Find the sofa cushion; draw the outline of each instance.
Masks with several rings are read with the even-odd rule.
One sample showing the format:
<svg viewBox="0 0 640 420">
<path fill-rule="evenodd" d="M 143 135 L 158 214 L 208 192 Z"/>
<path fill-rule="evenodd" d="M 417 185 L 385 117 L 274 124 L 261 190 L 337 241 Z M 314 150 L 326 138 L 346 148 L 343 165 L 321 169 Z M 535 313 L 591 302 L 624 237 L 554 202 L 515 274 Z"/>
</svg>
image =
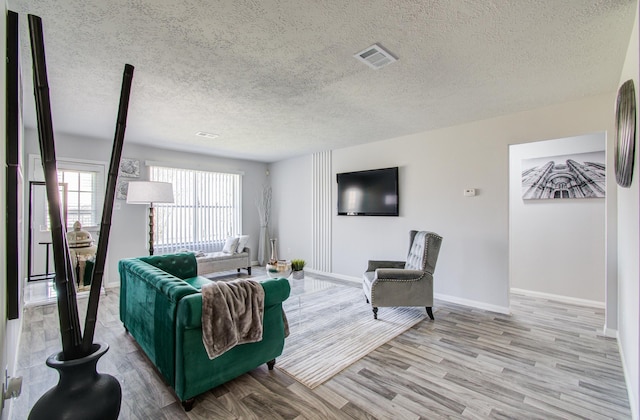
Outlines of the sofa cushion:
<svg viewBox="0 0 640 420">
<path fill-rule="evenodd" d="M 197 277 L 186 278 L 188 279 L 183 279 L 184 281 L 199 291 L 201 291 L 202 286 L 211 282 L 211 280 L 201 276 L 195 276 Z"/>
</svg>

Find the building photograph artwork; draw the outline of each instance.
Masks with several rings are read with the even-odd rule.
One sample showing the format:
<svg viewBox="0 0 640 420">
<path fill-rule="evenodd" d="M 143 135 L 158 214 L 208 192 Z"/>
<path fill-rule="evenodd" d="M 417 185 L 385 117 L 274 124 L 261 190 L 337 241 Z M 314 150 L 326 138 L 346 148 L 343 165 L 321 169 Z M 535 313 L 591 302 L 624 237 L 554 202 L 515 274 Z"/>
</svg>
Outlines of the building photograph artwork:
<svg viewBox="0 0 640 420">
<path fill-rule="evenodd" d="M 605 198 L 606 167 L 605 150 L 595 152 L 526 159 L 522 159 L 522 200 L 543 199 L 590 198 Z"/>
</svg>

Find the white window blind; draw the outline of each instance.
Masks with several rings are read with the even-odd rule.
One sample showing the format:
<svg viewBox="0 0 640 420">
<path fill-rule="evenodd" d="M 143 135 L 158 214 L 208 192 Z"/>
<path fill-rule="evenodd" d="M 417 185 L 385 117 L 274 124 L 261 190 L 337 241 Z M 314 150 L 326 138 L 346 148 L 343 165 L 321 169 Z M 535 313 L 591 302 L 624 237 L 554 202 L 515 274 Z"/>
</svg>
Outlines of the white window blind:
<svg viewBox="0 0 640 420">
<path fill-rule="evenodd" d="M 184 250 L 211 252 L 222 250 L 227 237 L 241 233 L 241 175 L 236 174 L 200 171 L 156 166 L 150 166 L 150 181 L 171 182 L 174 192 L 174 204 L 153 204 L 156 209 L 155 228 L 155 247 L 162 253 L 169 253 Z"/>
</svg>

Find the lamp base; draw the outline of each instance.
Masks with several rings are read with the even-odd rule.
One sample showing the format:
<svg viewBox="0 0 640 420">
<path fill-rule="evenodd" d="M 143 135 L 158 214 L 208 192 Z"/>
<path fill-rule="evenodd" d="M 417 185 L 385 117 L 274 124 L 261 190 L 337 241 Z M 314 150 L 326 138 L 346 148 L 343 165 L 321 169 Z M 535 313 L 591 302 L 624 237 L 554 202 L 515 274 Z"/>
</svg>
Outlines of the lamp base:
<svg viewBox="0 0 640 420">
<path fill-rule="evenodd" d="M 153 206 L 153 203 L 150 204 L 149 217 L 149 255 L 152 256 L 154 255 L 154 216 L 155 210 Z"/>
</svg>

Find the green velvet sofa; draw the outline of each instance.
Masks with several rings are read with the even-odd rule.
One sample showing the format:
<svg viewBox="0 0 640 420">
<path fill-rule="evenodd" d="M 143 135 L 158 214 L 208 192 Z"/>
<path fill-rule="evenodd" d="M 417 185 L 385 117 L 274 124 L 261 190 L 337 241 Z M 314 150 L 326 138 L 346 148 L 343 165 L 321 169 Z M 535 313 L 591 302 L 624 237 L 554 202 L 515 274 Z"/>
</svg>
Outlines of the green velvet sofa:
<svg viewBox="0 0 640 420">
<path fill-rule="evenodd" d="M 202 341 L 202 296 L 199 289 L 210 280 L 197 275 L 197 262 L 192 252 L 119 260 L 120 284 L 120 318 L 126 328 L 177 395 L 186 410 L 191 410 L 195 396 L 241 375 L 266 362 L 271 370 L 276 358 L 282 353 L 285 337 L 282 304 L 290 295 L 290 286 L 287 279 L 271 279 L 260 282 L 265 292 L 264 328 L 262 341 L 238 345 L 213 360 L 209 359 Z"/>
</svg>

